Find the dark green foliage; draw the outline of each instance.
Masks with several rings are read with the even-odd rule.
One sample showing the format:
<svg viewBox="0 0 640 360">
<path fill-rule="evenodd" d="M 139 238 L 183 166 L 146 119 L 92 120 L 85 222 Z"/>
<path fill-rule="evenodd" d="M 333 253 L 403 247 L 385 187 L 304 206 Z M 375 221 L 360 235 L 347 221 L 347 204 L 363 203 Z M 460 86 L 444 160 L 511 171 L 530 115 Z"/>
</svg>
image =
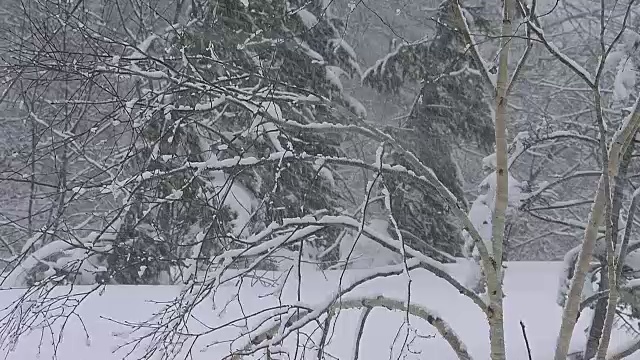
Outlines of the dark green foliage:
<svg viewBox="0 0 640 360">
<path fill-rule="evenodd" d="M 228 84 L 245 88 L 251 87 L 268 94 L 261 99 L 256 98 L 253 104 L 258 105 L 267 101 L 274 104 L 280 109 L 283 118 L 306 124 L 314 122 L 343 122 L 326 103 L 315 101 L 295 101 L 268 96 L 272 93 L 287 92 L 297 96 L 316 96 L 349 107 L 353 104 L 344 96 L 339 79 L 340 75 L 357 76 L 360 71 L 349 47 L 341 39 L 340 23 L 333 18 L 322 1 L 250 1 L 247 9 L 237 0 L 215 1 L 215 6 L 210 6 L 202 18 L 201 26 L 189 36 L 201 44 L 211 44 L 204 47 L 190 49 L 190 53 L 208 56 L 214 52 L 218 61 L 202 61 L 198 68 L 217 68 L 217 74 L 210 74 L 212 79 L 221 74 L 246 73 L 253 76 Z M 265 199 L 264 222 L 269 223 L 287 217 L 295 217 L 318 211 L 334 213 L 342 206 L 341 189 L 314 166 L 297 163 L 287 164 L 281 169 L 279 164 L 265 166 L 254 170 L 245 181 L 259 199 Z M 343 139 L 339 136 L 297 131 L 280 127 L 276 124 L 278 139 L 285 150 L 297 153 L 320 154 L 330 156 L 344 155 L 339 147 Z M 230 152 L 224 156 L 265 156 L 276 150 L 264 134 L 260 140 L 236 138 L 234 142 L 241 152 Z M 239 106 L 234 108 L 235 116 L 223 117 L 214 127 L 222 126 L 226 130 L 247 129 L 254 121 L 256 116 Z M 329 242 L 335 235 L 331 232 L 322 242 Z M 241 120 L 244 124 L 224 125 Z M 328 168 L 330 174 L 334 169 Z"/>
<path fill-rule="evenodd" d="M 305 124 L 316 122 L 344 122 L 328 104 L 334 102 L 345 107 L 354 107 L 354 102 L 343 93 L 339 77 L 359 75 L 360 71 L 350 49 L 340 38 L 340 23 L 332 18 L 322 1 L 249 1 L 247 7 L 239 0 L 213 0 L 194 8 L 191 17 L 195 22 L 172 40 L 169 56 L 172 70 L 211 86 L 212 91 L 197 91 L 190 87 L 172 87 L 175 105 L 192 107 L 224 99 L 224 104 L 209 111 L 171 111 L 169 118 L 161 110 L 155 111 L 139 136 L 143 149 L 137 171 L 173 171 L 188 162 L 205 162 L 214 157 L 219 161 L 232 158 L 267 157 L 274 153 L 301 153 L 341 156 L 341 136 L 282 127 L 277 120 L 291 120 Z M 156 179 L 145 180 L 135 191 L 138 198 L 128 211 L 109 261 L 115 281 L 122 283 L 148 283 L 189 257 L 196 233 L 206 232 L 198 258 L 209 259 L 222 250 L 247 246 L 242 240 L 273 222 L 280 222 L 285 218 L 321 213 L 338 214 L 345 202 L 341 195 L 344 191 L 334 169 L 314 164 L 277 162 L 249 169 L 229 169 L 222 175 L 207 171 L 182 170 Z M 251 216 L 244 232 L 234 228 L 233 219 L 238 215 L 222 194 L 220 176 L 226 176 L 228 182 L 235 182 L 249 193 L 253 201 L 241 204 Z M 321 248 L 335 240 L 338 229 L 315 232 L 314 244 Z M 177 190 L 182 193 L 179 201 L 161 202 Z M 154 150 L 163 155 L 173 155 L 170 161 L 152 158 Z M 158 202 L 153 211 L 144 213 L 153 204 Z"/>
<path fill-rule="evenodd" d="M 206 177 L 200 177 L 192 171 L 184 171 L 169 175 L 142 181 L 134 190 L 131 205 L 126 212 L 111 251 L 106 257 L 109 278 L 119 284 L 149 284 L 166 282 L 170 275 L 171 270 L 184 265 L 184 259 L 193 256 L 210 256 L 221 250 L 225 241 L 225 236 L 230 230 L 229 222 L 234 215 L 213 196 L 209 195 L 216 190 L 208 184 Z M 138 156 L 141 161 L 138 172 L 153 171 L 168 172 L 179 167 L 185 161 L 202 161 L 205 154 L 199 153 L 192 134 L 188 134 L 188 128 L 177 128 L 172 131 L 162 131 L 175 124 L 167 124 L 164 118 L 154 117 L 142 131 L 140 143 L 147 145 Z M 199 254 L 189 254 L 190 246 L 196 243 L 196 234 L 199 230 L 206 234 Z M 171 155 L 173 159 L 165 161 L 152 154 L 156 145 L 159 154 Z"/>
<path fill-rule="evenodd" d="M 446 1 L 440 6 L 438 27 L 433 37 L 414 44 L 403 44 L 364 73 L 363 82 L 382 92 L 397 93 L 401 87 L 413 84 L 420 86 L 418 97 L 402 129 L 390 129 L 403 144 L 406 149 L 411 149 L 424 164 L 433 169 L 438 177 L 459 199 L 465 200 L 453 155 L 456 144 L 461 141 L 473 141 L 482 146 L 489 146 L 493 138 L 493 130 L 490 113 L 481 77 L 470 55 L 465 50 L 465 45 L 461 35 L 451 29 L 455 27 L 451 1 Z M 439 250 L 456 255 L 460 254 L 462 241 L 460 233 L 442 200 L 435 194 L 424 195 L 413 189 L 410 183 L 393 187 L 392 198 L 392 209 L 402 228 L 414 235 L 414 245 L 424 251 L 431 252 L 428 247 L 420 246 L 421 242 L 430 244 Z M 390 156 L 396 164 L 408 166 L 406 161 L 395 153 Z M 389 184 L 397 183 L 394 178 Z"/>
</svg>

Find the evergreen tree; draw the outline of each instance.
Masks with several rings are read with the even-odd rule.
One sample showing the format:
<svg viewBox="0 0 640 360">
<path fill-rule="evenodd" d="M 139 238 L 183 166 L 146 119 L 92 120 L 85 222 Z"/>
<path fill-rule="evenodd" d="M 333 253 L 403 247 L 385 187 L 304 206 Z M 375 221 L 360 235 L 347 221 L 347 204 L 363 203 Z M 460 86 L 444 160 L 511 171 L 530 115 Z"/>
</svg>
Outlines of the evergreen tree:
<svg viewBox="0 0 640 360">
<path fill-rule="evenodd" d="M 145 71 L 163 70 L 174 74 L 182 83 L 160 81 L 165 92 L 149 91 L 136 102 L 144 107 L 133 116 L 143 121 L 137 142 L 140 152 L 135 166 L 137 173 L 164 174 L 141 180 L 135 188 L 109 259 L 110 276 L 120 283 L 164 282 L 161 278 L 190 258 L 207 259 L 225 249 L 247 247 L 246 239 L 275 221 L 312 214 L 339 214 L 345 203 L 340 178 L 332 167 L 322 164 L 276 162 L 251 168 L 228 167 L 225 171 L 208 171 L 205 166 L 243 158 L 281 157 L 287 154 L 303 154 L 341 156 L 342 137 L 282 126 L 287 119 L 304 124 L 320 122 L 345 122 L 327 104 L 334 102 L 350 109 L 359 116 L 364 115 L 361 105 L 343 92 L 340 77 L 361 74 L 353 50 L 341 39 L 342 23 L 331 14 L 328 1 L 261 1 L 221 0 L 195 3 L 189 16 L 192 25 L 181 29 L 178 36 L 160 36 L 143 43 L 148 53 L 163 54 L 163 62 L 151 61 Z M 313 243 L 322 248 L 337 238 L 336 229 L 315 231 Z M 145 86 L 151 89 L 158 87 L 149 81 Z M 146 66 L 141 60 L 136 66 Z"/>
<path fill-rule="evenodd" d="M 439 6 L 437 27 L 433 38 L 410 44 L 406 43 L 401 44 L 364 73 L 363 82 L 381 92 L 396 93 L 405 85 L 419 84 L 420 90 L 406 122 L 399 129 L 389 127 L 388 131 L 395 134 L 397 139 L 401 139 L 406 149 L 411 149 L 422 162 L 434 170 L 439 179 L 460 199 L 464 199 L 459 172 L 453 154 L 457 142 L 461 140 L 473 141 L 482 146 L 489 146 L 493 138 L 490 110 L 482 83 L 482 79 L 477 70 L 480 64 L 476 64 L 466 49 L 464 40 L 458 31 L 452 2 L 446 1 Z M 463 241 L 457 227 L 442 201 L 435 195 L 422 196 L 412 189 L 411 184 L 403 184 L 397 181 L 389 181 L 388 185 L 392 190 L 392 210 L 397 218 L 401 229 L 412 235 L 407 237 L 407 241 L 413 246 L 444 260 L 437 252 L 442 251 L 459 256 Z M 403 165 L 408 163 L 394 152 L 391 156 L 393 162 Z"/>
</svg>

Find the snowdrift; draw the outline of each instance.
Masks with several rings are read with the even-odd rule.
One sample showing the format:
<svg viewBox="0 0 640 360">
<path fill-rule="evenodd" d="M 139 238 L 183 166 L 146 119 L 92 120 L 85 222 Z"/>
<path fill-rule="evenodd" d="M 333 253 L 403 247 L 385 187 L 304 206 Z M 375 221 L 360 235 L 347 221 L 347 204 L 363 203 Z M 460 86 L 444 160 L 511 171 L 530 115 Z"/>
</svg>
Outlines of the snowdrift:
<svg viewBox="0 0 640 360">
<path fill-rule="evenodd" d="M 154 357 L 147 356 L 148 338 L 137 347 L 123 346 L 150 331 L 142 328 L 132 334 L 130 325 L 147 320 L 181 292 L 178 286 L 112 286 L 88 296 L 77 307 L 74 316 L 56 319 L 60 303 L 49 303 L 48 327 L 35 327 L 27 334 L 12 338 L 14 331 L 7 315 L 14 300 L 24 294 L 24 290 L 5 290 L 0 297 L 2 322 L 0 333 L 7 341 L 0 355 L 11 360 L 51 359 L 72 360 L 112 360 L 126 357 L 157 359 L 179 350 L 162 346 Z M 534 359 L 552 359 L 562 309 L 555 303 L 560 263 L 542 262 L 508 263 L 505 281 L 505 323 L 508 358 L 516 360 L 528 359 L 519 321 L 525 323 Z M 177 358 L 222 359 L 229 354 L 230 349 L 243 347 L 248 338 L 234 340 L 247 323 L 237 322 L 230 326 L 226 324 L 253 312 L 283 303 L 295 304 L 298 291 L 293 276 L 284 288 L 280 289 L 263 281 L 244 281 L 242 286 L 223 286 L 215 293 L 215 300 L 200 304 L 191 315 L 188 332 L 205 333 L 192 346 L 188 341 Z M 399 329 L 406 318 L 405 313 L 376 308 L 371 313 L 362 338 L 360 359 L 384 360 L 396 357 L 406 339 L 410 353 L 404 359 L 428 359 L 451 360 L 457 359 L 444 340 L 438 336 L 434 328 L 416 318 L 408 319 L 412 329 L 407 337 L 406 327 Z M 474 304 L 438 278 L 424 271 L 411 272 L 412 283 L 411 298 L 445 318 L 466 344 L 474 359 L 489 360 L 488 331 L 484 317 Z M 326 358 L 350 359 L 361 310 L 343 310 L 338 315 L 338 321 L 329 334 Z M 303 273 L 300 289 L 301 302 L 310 305 L 321 303 L 340 280 L 341 271 L 309 272 Z M 357 296 L 381 294 L 401 300 L 407 297 L 406 276 L 396 276 L 371 282 L 354 291 Z M 577 349 L 584 343 L 587 314 L 583 314 L 575 331 L 573 347 Z M 50 296 L 87 292 L 91 287 L 58 287 Z M 612 349 L 629 341 L 629 335 L 619 332 L 612 337 Z M 463 265 L 450 265 L 451 272 L 462 279 L 466 270 Z M 344 281 L 367 270 L 349 270 L 343 276 Z M 264 276 L 274 279 L 283 274 L 270 273 Z M 260 316 L 247 320 L 253 324 L 260 320 Z M 317 356 L 310 351 L 305 357 Z"/>
</svg>

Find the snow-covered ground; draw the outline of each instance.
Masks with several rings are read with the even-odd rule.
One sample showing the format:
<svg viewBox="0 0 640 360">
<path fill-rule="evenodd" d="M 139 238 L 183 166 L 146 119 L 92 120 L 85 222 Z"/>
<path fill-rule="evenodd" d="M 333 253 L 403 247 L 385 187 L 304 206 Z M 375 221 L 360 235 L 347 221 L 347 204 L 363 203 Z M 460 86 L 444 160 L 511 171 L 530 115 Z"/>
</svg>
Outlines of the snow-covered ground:
<svg viewBox="0 0 640 360">
<path fill-rule="evenodd" d="M 120 344 L 135 339 L 134 335 L 128 335 L 127 327 L 116 322 L 134 322 L 146 320 L 163 305 L 157 302 L 170 300 L 180 292 L 179 286 L 113 286 L 106 288 L 103 294 L 94 293 L 82 302 L 76 311 L 83 323 L 76 317 L 70 318 L 62 337 L 58 338 L 59 323 L 53 326 L 54 330 L 36 331 L 20 337 L 11 352 L 6 346 L 1 355 L 12 360 L 53 359 L 53 342 L 57 343 L 57 360 L 107 360 L 124 358 L 130 348 L 113 353 Z M 508 264 L 505 280 L 505 323 L 508 358 L 518 360 L 527 358 L 519 321 L 525 322 L 534 360 L 552 359 L 561 310 L 555 302 L 560 264 L 547 262 L 521 262 Z M 438 278 L 423 271 L 412 273 L 412 286 L 411 299 L 435 311 L 448 321 L 466 344 L 474 359 L 489 360 L 488 332 L 483 315 L 471 302 Z M 246 281 L 238 296 L 243 308 L 235 301 L 228 303 L 237 293 L 235 286 L 226 286 L 217 293 L 215 308 L 211 302 L 201 304 L 192 315 L 198 319 L 190 321 L 191 332 L 205 330 L 203 323 L 211 327 L 220 326 L 245 314 L 278 304 L 277 297 L 268 295 L 275 289 L 264 284 L 250 284 Z M 373 309 L 362 339 L 360 359 L 389 359 L 392 351 L 394 359 L 406 335 L 402 331 L 396 336 L 406 314 L 382 309 Z M 436 335 L 435 329 L 415 318 L 411 318 L 410 323 L 422 337 L 409 336 L 411 353 L 404 358 L 451 360 L 456 358 L 446 343 Z M 350 359 L 360 310 L 349 310 L 339 313 L 337 324 L 330 335 L 327 353 L 337 359 Z M 199 339 L 190 355 L 194 359 L 220 359 L 229 354 L 230 340 L 241 329 L 226 327 Z M 304 273 L 300 295 L 304 303 L 320 304 L 336 285 L 341 271 L 321 272 Z M 402 299 L 406 297 L 406 278 L 402 275 L 371 282 L 356 290 L 356 295 L 377 294 Z M 584 330 L 588 316 L 583 315 L 574 335 L 574 347 L 578 348 L 584 341 Z M 294 285 L 283 289 L 281 302 L 295 303 L 297 291 Z M 0 301 L 5 307 L 18 295 L 18 290 L 1 291 Z M 612 348 L 630 340 L 625 334 L 615 334 L 612 339 Z M 343 276 L 345 282 L 367 270 L 350 270 Z M 450 270 L 458 277 L 464 276 L 465 269 L 460 265 L 453 265 Z M 144 357 L 144 347 L 133 350 L 133 358 Z M 3 325 L 0 334 L 11 334 L 11 328 Z M 73 292 L 86 291 L 89 287 L 74 287 Z M 65 292 L 72 290 L 67 287 L 58 289 Z M 237 349 L 242 343 L 237 342 L 232 345 Z M 187 356 L 186 349 L 179 358 Z M 218 343 L 205 349 L 205 345 Z M 87 337 L 82 324 L 86 327 Z"/>
</svg>

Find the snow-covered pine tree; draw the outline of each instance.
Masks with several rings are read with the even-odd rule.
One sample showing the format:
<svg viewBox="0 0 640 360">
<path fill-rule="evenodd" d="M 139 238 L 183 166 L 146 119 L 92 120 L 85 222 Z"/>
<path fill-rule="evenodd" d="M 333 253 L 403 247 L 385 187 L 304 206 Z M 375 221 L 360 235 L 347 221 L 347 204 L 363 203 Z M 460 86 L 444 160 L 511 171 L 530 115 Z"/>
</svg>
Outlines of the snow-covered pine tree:
<svg viewBox="0 0 640 360">
<path fill-rule="evenodd" d="M 363 82 L 381 92 L 396 93 L 404 86 L 419 86 L 419 92 L 405 123 L 399 129 L 390 127 L 387 131 L 395 134 L 397 139 L 402 140 L 406 148 L 412 149 L 422 162 L 434 170 L 443 183 L 460 199 L 464 199 L 460 173 L 453 155 L 456 144 L 461 140 L 473 141 L 482 146 L 490 145 L 493 138 L 491 115 L 480 73 L 480 64 L 475 64 L 457 28 L 453 1 L 443 1 L 439 8 L 435 35 L 417 42 L 400 44 L 395 50 L 379 60 L 363 74 Z M 445 261 L 445 259 L 429 249 L 433 248 L 450 254 L 459 255 L 463 241 L 447 209 L 436 195 L 424 196 L 417 194 L 411 185 L 389 180 L 389 186 L 392 190 L 392 210 L 397 217 L 401 229 L 413 235 L 407 237 L 407 243 Z M 392 154 L 394 162 L 406 166 L 406 161 L 396 154 Z"/>
<path fill-rule="evenodd" d="M 331 14 L 328 1 L 259 1 L 223 0 L 194 3 L 188 16 L 192 25 L 180 29 L 178 36 L 153 36 L 141 44 L 149 53 L 164 54 L 165 62 L 152 61 L 150 71 L 162 64 L 162 71 L 180 79 L 182 84 L 164 82 L 163 96 L 158 96 L 158 90 L 147 92 L 144 109 L 134 116 L 144 121 L 138 142 L 141 149 L 137 171 L 143 174 L 158 171 L 171 174 L 145 180 L 137 187 L 111 256 L 110 267 L 119 283 L 158 282 L 158 276 L 188 258 L 209 258 L 220 250 L 246 246 L 245 240 L 271 223 L 286 218 L 317 214 L 338 214 L 345 205 L 340 179 L 332 168 L 322 163 L 275 162 L 249 168 L 229 166 L 225 171 L 207 171 L 207 167 L 244 158 L 282 157 L 292 153 L 333 156 L 342 156 L 340 136 L 304 130 L 284 124 L 289 119 L 301 124 L 346 122 L 328 104 L 334 103 L 360 116 L 365 115 L 361 104 L 343 92 L 340 77 L 360 75 L 354 52 L 341 38 L 342 24 Z M 336 239 L 336 228 L 313 232 L 314 244 L 322 247 Z"/>
</svg>

